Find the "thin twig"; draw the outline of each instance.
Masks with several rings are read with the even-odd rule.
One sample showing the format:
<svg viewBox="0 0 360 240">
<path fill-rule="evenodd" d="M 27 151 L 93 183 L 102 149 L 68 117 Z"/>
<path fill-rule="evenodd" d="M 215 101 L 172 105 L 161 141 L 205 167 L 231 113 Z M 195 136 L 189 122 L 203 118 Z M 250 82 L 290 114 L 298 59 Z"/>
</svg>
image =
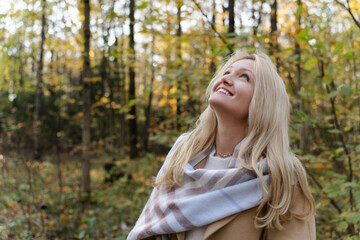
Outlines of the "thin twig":
<svg viewBox="0 0 360 240">
<path fill-rule="evenodd" d="M 320 190 L 323 189 L 323 186 L 317 181 L 315 176 L 305 167 L 307 174 L 309 175 L 311 179 Z M 333 207 L 337 212 L 339 215 L 342 212 L 341 209 L 334 200 L 326 195 L 325 195 L 328 200 L 330 200 L 330 202 Z"/>
<path fill-rule="evenodd" d="M 200 11 L 206 20 L 207 23 L 210 24 L 211 27 L 214 31 L 219 37 L 222 41 L 227 47 L 228 49 L 231 53 L 233 52 L 233 48 L 227 43 L 225 38 L 218 32 L 214 24 L 210 21 L 205 13 L 202 9 L 200 5 L 195 1 L 197 0 L 192 0 L 192 1 L 197 7 Z"/>
<path fill-rule="evenodd" d="M 356 19 L 352 12 L 352 11 L 349 4 L 349 0 L 346 0 L 347 2 L 348 7 L 344 6 L 346 5 L 341 2 L 337 0 L 335 0 L 335 2 L 342 6 L 342 7 L 348 11 L 354 21 L 356 25 L 360 28 L 360 21 Z"/>
</svg>

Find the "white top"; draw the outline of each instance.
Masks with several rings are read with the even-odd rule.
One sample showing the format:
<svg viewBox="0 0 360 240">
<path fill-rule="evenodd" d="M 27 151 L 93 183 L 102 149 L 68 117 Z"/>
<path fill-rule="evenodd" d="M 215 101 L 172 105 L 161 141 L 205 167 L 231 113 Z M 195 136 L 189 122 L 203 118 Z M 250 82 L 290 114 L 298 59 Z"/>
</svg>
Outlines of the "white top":
<svg viewBox="0 0 360 240">
<path fill-rule="evenodd" d="M 209 155 L 204 166 L 205 169 L 227 169 L 230 161 L 231 160 L 231 156 L 226 158 L 222 158 L 217 156 L 214 156 L 216 151 L 215 147 Z M 185 240 L 202 240 L 207 226 L 203 226 L 186 232 L 185 236 Z"/>
</svg>

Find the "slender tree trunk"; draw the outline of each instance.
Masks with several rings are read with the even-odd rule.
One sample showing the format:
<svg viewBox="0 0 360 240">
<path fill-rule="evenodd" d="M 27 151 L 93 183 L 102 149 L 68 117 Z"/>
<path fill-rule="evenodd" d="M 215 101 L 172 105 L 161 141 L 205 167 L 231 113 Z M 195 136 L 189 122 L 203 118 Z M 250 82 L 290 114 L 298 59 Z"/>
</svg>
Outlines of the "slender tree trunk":
<svg viewBox="0 0 360 240">
<path fill-rule="evenodd" d="M 229 21 L 228 32 L 229 36 L 232 36 L 234 34 L 235 30 L 235 25 L 234 14 L 235 0 L 228 0 L 228 7 L 229 17 Z"/>
<path fill-rule="evenodd" d="M 296 39 L 295 42 L 295 53 L 298 57 L 298 59 L 296 63 L 296 71 L 295 73 L 297 81 L 297 92 L 299 93 L 301 90 L 302 85 L 301 66 L 301 48 L 299 43 Z M 305 125 L 302 125 L 300 129 L 300 134 L 301 138 L 299 143 L 299 147 L 303 153 L 307 144 L 306 131 Z M 299 94 L 298 93 L 299 100 L 300 100 L 298 108 L 301 112 L 304 112 L 305 108 L 304 110 L 305 105 L 303 97 Z M 298 17 L 297 18 L 298 31 L 300 32 L 302 19 L 301 18 L 301 12 L 300 12 Z M 301 0 L 297 0 L 298 9 L 303 7 L 302 6 L 302 2 Z"/>
<path fill-rule="evenodd" d="M 181 50 L 182 52 L 181 45 L 182 32 L 181 21 L 181 11 L 182 3 L 181 1 L 177 1 L 177 22 L 178 24 L 176 37 L 177 35 L 177 68 L 181 68 L 182 66 L 182 55 Z M 176 130 L 180 130 L 182 125 L 181 122 L 181 116 L 182 110 L 180 104 L 181 99 L 180 95 L 181 89 L 181 79 L 179 75 L 176 80 L 177 95 L 176 98 L 177 103 L 176 108 Z"/>
<path fill-rule="evenodd" d="M 355 82 L 355 88 L 358 93 L 360 89 L 359 87 L 358 80 L 357 82 L 358 76 L 357 78 L 358 73 L 356 61 L 357 60 L 355 57 L 353 60 L 352 58 L 353 72 L 354 76 L 353 77 L 353 82 Z M 353 38 L 353 31 L 351 28 L 350 32 L 350 36 L 349 36 L 351 41 L 351 45 L 354 50 L 355 48 Z M 354 136 L 358 136 L 360 131 L 360 122 L 358 122 L 358 127 L 354 129 Z M 358 101 L 358 112 L 360 118 L 360 96 L 357 101 Z"/>
<path fill-rule="evenodd" d="M 279 50 L 279 46 L 277 40 L 277 0 L 274 0 L 273 4 L 271 4 L 271 13 L 270 20 L 271 24 L 270 41 L 270 55 L 275 55 L 277 69 L 279 69 L 280 61 L 278 55 Z"/>
<path fill-rule="evenodd" d="M 216 1 L 214 0 L 212 0 L 212 23 L 215 28 L 216 25 Z M 216 71 L 215 58 L 212 53 L 211 56 L 210 70 L 210 75 L 212 76 Z M 213 50 L 213 45 L 212 41 L 213 37 L 214 36 L 210 35 L 210 39 L 211 54 Z"/>
<path fill-rule="evenodd" d="M 153 30 L 153 26 L 151 23 L 151 27 L 152 39 L 150 49 L 151 47 L 151 61 L 150 66 L 151 70 L 150 83 L 149 96 L 147 105 L 145 113 L 146 119 L 145 125 L 144 144 L 144 150 L 146 151 L 150 150 L 148 149 L 149 137 L 149 130 L 151 114 L 151 110 L 153 94 L 153 85 L 155 77 L 154 64 L 154 59 L 155 35 Z M 150 16 L 154 15 L 153 14 L 153 0 L 151 0 L 150 3 Z"/>
<path fill-rule="evenodd" d="M 129 82 L 129 101 L 134 101 L 136 100 L 135 89 L 135 73 L 134 69 L 135 59 L 135 52 L 134 29 L 135 17 L 134 19 L 135 9 L 135 0 L 130 0 L 130 12 L 129 16 L 130 20 L 130 27 L 129 25 L 130 31 L 129 39 L 130 41 L 130 47 Z M 131 107 L 129 112 L 131 116 L 129 120 L 130 140 L 130 154 L 131 158 L 133 158 L 137 156 L 137 122 L 136 105 L 136 101 Z"/>
<path fill-rule="evenodd" d="M 124 106 L 126 101 L 125 92 L 125 75 L 124 71 L 125 67 L 123 59 L 123 48 L 124 50 L 123 41 L 121 40 L 119 41 L 120 37 L 119 37 L 117 38 L 116 39 L 116 43 L 115 43 L 119 53 L 119 57 L 116 56 L 114 60 L 115 64 L 115 83 L 118 84 L 117 102 L 120 103 L 120 106 Z M 127 138 L 126 124 L 125 117 L 123 112 L 121 112 L 118 117 L 119 117 L 118 123 L 119 125 L 117 138 L 118 146 L 124 146 Z M 119 61 L 120 58 L 120 63 Z"/>
<path fill-rule="evenodd" d="M 235 36 L 235 23 L 234 14 L 235 0 L 228 0 L 228 5 L 229 19 L 228 32 L 227 37 L 230 38 L 234 38 Z M 227 45 L 229 45 L 232 50 L 234 45 L 233 42 L 231 42 Z"/>
<path fill-rule="evenodd" d="M 38 161 L 41 157 L 41 153 L 39 140 L 40 136 L 41 120 L 40 121 L 41 101 L 42 94 L 43 78 L 43 63 L 44 47 L 45 39 L 46 17 L 46 12 L 45 14 L 46 6 L 46 0 L 42 0 L 42 12 L 41 23 L 42 21 L 41 33 L 40 54 L 39 58 L 37 71 L 36 86 L 35 107 L 34 116 L 34 159 L 38 159 Z"/>
<path fill-rule="evenodd" d="M 20 79 L 19 82 L 20 88 L 23 89 L 24 85 L 24 67 L 26 59 L 23 59 L 23 56 L 20 54 L 22 53 L 24 49 L 23 49 L 24 47 L 22 43 L 21 43 L 19 47 L 19 63 L 20 61 L 19 68 Z"/>
<path fill-rule="evenodd" d="M 90 50 L 90 38 L 91 34 L 90 29 L 90 0 L 82 0 L 84 9 L 84 20 L 83 24 L 84 32 L 84 41 L 83 64 L 83 71 L 82 75 L 83 79 L 83 88 L 82 92 L 83 104 L 82 141 L 82 189 L 87 195 L 88 201 L 90 196 L 90 149 L 90 124 L 91 118 L 90 114 L 91 100 L 91 75 L 90 58 L 89 54 Z"/>
</svg>

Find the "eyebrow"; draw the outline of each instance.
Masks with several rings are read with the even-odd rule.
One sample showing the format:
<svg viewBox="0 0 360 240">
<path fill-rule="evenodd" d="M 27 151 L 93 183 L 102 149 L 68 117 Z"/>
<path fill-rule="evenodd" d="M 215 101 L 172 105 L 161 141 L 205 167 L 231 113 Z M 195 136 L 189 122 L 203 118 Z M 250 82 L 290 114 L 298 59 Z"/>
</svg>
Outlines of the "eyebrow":
<svg viewBox="0 0 360 240">
<path fill-rule="evenodd" d="M 246 68 L 240 68 L 236 71 L 246 71 L 250 73 L 251 73 L 253 79 L 255 79 L 255 77 L 253 73 L 250 69 Z M 229 66 L 225 71 L 226 72 L 228 70 L 233 68 L 233 66 Z"/>
</svg>

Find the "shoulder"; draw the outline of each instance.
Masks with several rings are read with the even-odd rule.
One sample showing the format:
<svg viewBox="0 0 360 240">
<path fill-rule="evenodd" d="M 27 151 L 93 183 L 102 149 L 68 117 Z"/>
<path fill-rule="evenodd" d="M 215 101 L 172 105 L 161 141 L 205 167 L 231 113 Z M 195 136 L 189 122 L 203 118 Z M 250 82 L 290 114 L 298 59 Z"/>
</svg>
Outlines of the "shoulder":
<svg viewBox="0 0 360 240">
<path fill-rule="evenodd" d="M 284 230 L 270 229 L 268 233 L 268 239 L 285 240 L 285 239 L 300 240 L 306 239 L 307 240 L 315 240 L 316 236 L 315 215 L 310 213 L 306 216 L 301 216 L 307 212 L 311 212 L 309 208 L 309 204 L 303 189 L 301 188 L 299 184 L 294 184 L 292 199 L 288 212 L 292 214 L 291 218 L 287 221 L 283 223 Z"/>
<path fill-rule="evenodd" d="M 259 240 L 262 230 L 255 227 L 254 222 L 257 212 L 257 207 L 255 207 L 233 215 L 209 225 L 212 231 L 211 234 L 207 239 L 211 240 L 220 239 L 234 239 Z M 268 229 L 267 234 L 268 240 L 315 240 L 316 238 L 315 216 L 311 215 L 304 219 L 293 217 L 288 221 L 283 223 L 284 230 Z M 305 196 L 298 184 L 294 184 L 292 200 L 289 211 L 296 215 L 305 212 L 307 202 Z M 243 236 L 241 239 L 233 236 L 239 236 Z"/>
</svg>

